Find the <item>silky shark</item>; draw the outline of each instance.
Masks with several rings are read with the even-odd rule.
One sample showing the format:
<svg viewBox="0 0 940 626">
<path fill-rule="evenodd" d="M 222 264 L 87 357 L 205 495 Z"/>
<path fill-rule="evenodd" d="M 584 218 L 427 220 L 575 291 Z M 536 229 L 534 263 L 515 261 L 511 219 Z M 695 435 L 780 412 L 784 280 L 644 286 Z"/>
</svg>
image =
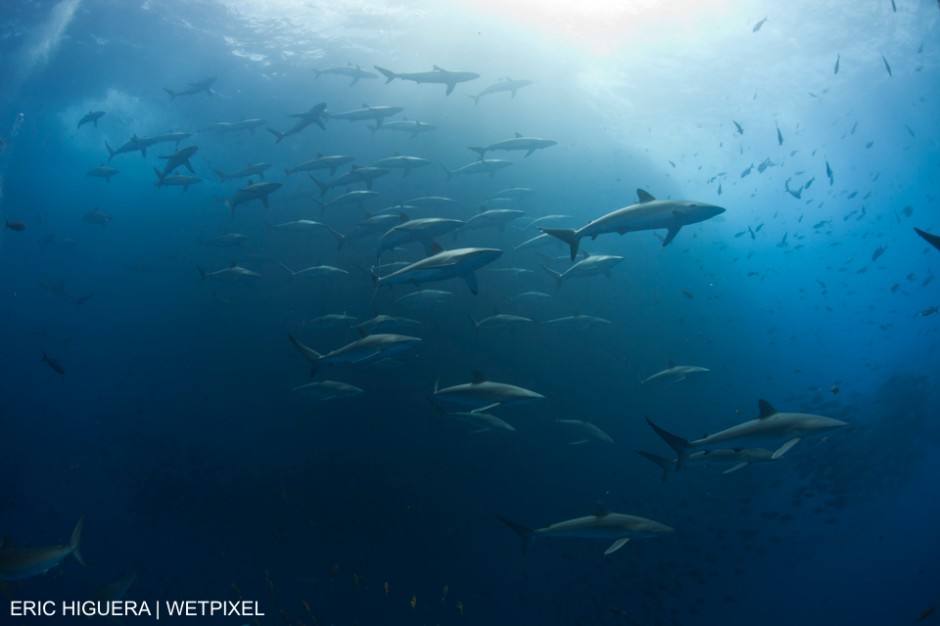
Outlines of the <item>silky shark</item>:
<svg viewBox="0 0 940 626">
<path fill-rule="evenodd" d="M 420 338 L 403 335 L 383 333 L 368 335 L 361 331 L 361 338 L 328 353 L 322 354 L 308 347 L 289 334 L 290 341 L 307 360 L 310 364 L 310 376 L 314 377 L 317 373 L 321 364 L 348 363 L 358 363 L 371 360 L 379 356 L 386 357 L 412 348 L 420 342 Z"/>
<path fill-rule="evenodd" d="M 654 520 L 627 514 L 611 512 L 599 506 L 595 514 L 563 521 L 538 529 L 532 529 L 497 515 L 497 519 L 520 536 L 523 540 L 524 554 L 538 537 L 565 537 L 607 539 L 615 541 L 605 550 L 604 555 L 612 554 L 621 548 L 631 539 L 656 537 L 674 531 L 674 529 Z"/>
<path fill-rule="evenodd" d="M 658 372 L 642 380 L 640 385 L 655 384 L 662 384 L 680 382 L 692 375 L 709 372 L 710 370 L 705 367 L 677 365 L 670 363 L 670 366 L 666 369 Z"/>
<path fill-rule="evenodd" d="M 849 425 L 845 421 L 827 417 L 804 413 L 782 413 L 777 411 L 765 400 L 759 399 L 759 417 L 696 440 L 690 441 L 664 430 L 647 418 L 647 422 L 653 429 L 677 454 L 676 469 L 681 470 L 691 457 L 690 450 L 697 447 L 707 447 L 722 444 L 736 443 L 743 444 L 749 443 L 784 442 L 772 455 L 773 460 L 781 457 L 804 438 Z"/>
<path fill-rule="evenodd" d="M 377 75 L 366 70 L 362 70 L 359 65 L 348 64 L 347 66 L 334 67 L 322 70 L 317 69 L 313 69 L 316 75 L 315 78 L 319 78 L 322 74 L 326 74 L 344 76 L 348 77 L 352 79 L 350 86 L 357 84 L 360 79 L 374 79 L 379 77 Z"/>
<path fill-rule="evenodd" d="M 479 78 L 480 75 L 472 72 L 462 71 L 448 71 L 434 64 L 432 71 L 423 72 L 401 73 L 397 73 L 387 69 L 378 66 L 374 66 L 378 71 L 386 77 L 386 84 L 397 78 L 403 80 L 409 80 L 418 83 L 430 83 L 443 84 L 447 86 L 446 95 L 450 95 L 453 91 L 457 83 L 470 81 Z"/>
<path fill-rule="evenodd" d="M 325 129 L 324 120 L 326 113 L 326 103 L 321 102 L 315 105 L 307 112 L 289 115 L 299 119 L 291 128 L 286 131 L 282 132 L 269 128 L 266 129 L 276 137 L 276 143 L 280 143 L 285 137 L 299 133 L 312 124 L 318 125 L 321 129 Z"/>
<path fill-rule="evenodd" d="M 708 465 L 731 465 L 721 474 L 729 474 L 755 463 L 765 463 L 782 459 L 786 449 L 778 455 L 776 450 L 771 450 L 763 448 L 724 448 L 726 449 L 704 450 L 690 454 L 685 464 Z M 662 481 L 666 482 L 669 476 L 677 470 L 678 459 L 672 459 L 655 454 L 640 450 L 634 450 L 639 454 L 661 467 L 663 471 Z M 789 445 L 785 443 L 781 447 Z"/>
<path fill-rule="evenodd" d="M 484 411 L 499 406 L 527 403 L 545 398 L 541 394 L 519 386 L 487 380 L 483 374 L 474 370 L 472 382 L 441 388 L 436 382 L 431 402 L 439 402 L 456 405 L 474 407 L 474 411 Z"/>
<path fill-rule="evenodd" d="M 459 248 L 445 251 L 435 244 L 433 255 L 404 267 L 382 277 L 372 273 L 373 284 L 378 287 L 409 283 L 414 285 L 445 280 L 453 278 L 461 278 L 466 282 L 472 293 L 476 294 L 479 289 L 475 271 L 499 258 L 502 254 L 502 250 L 490 248 Z"/>
<path fill-rule="evenodd" d="M 107 112 L 103 111 L 90 111 L 81 118 L 78 123 L 77 128 L 81 128 L 82 125 L 86 123 L 93 123 L 97 129 L 97 121 Z"/>
<path fill-rule="evenodd" d="M 0 549 L 0 581 L 17 581 L 42 574 L 59 565 L 67 556 L 72 555 L 81 565 L 85 564 L 79 549 L 83 527 L 84 515 L 78 521 L 72 533 L 69 544 L 44 548 L 22 549 Z"/>
<path fill-rule="evenodd" d="M 526 80 L 514 80 L 507 77 L 489 86 L 478 94 L 468 96 L 474 99 L 476 105 L 480 98 L 492 94 L 502 92 L 511 92 L 511 98 L 514 98 L 518 89 L 531 85 L 534 81 Z"/>
<path fill-rule="evenodd" d="M 526 151 L 525 157 L 527 157 L 537 150 L 547 148 L 556 145 L 558 141 L 534 137 L 526 137 L 516 132 L 514 138 L 500 141 L 485 147 L 470 147 L 469 149 L 479 154 L 482 160 L 486 153 L 491 151 L 500 150 L 506 151 L 517 150 Z"/>
<path fill-rule="evenodd" d="M 252 176 L 257 175 L 264 180 L 264 172 L 271 167 L 271 164 L 261 162 L 261 163 L 250 164 L 236 171 L 230 173 L 226 173 L 214 168 L 212 169 L 220 179 L 220 182 L 224 182 L 229 179 L 246 178 Z"/>
<path fill-rule="evenodd" d="M 269 208 L 268 196 L 282 187 L 282 183 L 270 182 L 260 182 L 256 183 L 250 179 L 247 186 L 237 190 L 234 196 L 225 201 L 227 205 L 234 215 L 235 208 L 239 205 L 256 200 L 260 201 L 265 208 Z"/>
<path fill-rule="evenodd" d="M 616 210 L 592 221 L 578 230 L 538 227 L 543 232 L 558 238 L 570 246 L 572 261 L 576 258 L 581 238 L 588 237 L 594 239 L 601 234 L 610 233 L 622 234 L 644 230 L 667 229 L 667 233 L 662 246 L 668 245 L 675 237 L 683 226 L 701 222 L 725 212 L 723 207 L 692 201 L 657 200 L 645 190 L 637 189 L 639 202 Z"/>
<path fill-rule="evenodd" d="M 200 81 L 189 83 L 185 89 L 178 91 L 174 91 L 164 87 L 164 89 L 170 96 L 172 100 L 179 96 L 185 96 L 192 95 L 204 91 L 210 96 L 214 93 L 211 87 L 216 81 L 216 77 L 210 77 Z"/>
</svg>

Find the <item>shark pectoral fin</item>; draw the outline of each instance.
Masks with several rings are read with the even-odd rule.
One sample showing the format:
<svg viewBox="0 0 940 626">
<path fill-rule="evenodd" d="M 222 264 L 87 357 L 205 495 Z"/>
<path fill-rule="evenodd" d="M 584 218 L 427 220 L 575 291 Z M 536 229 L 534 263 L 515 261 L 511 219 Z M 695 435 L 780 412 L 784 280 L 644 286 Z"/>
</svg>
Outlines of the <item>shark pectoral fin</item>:
<svg viewBox="0 0 940 626">
<path fill-rule="evenodd" d="M 462 277 L 466 283 L 472 293 L 475 295 L 478 293 L 478 284 L 476 276 L 473 272 L 465 274 Z"/>
<path fill-rule="evenodd" d="M 447 88 L 445 96 L 446 95 L 450 95 L 453 91 L 456 85 L 456 83 L 447 83 Z"/>
<path fill-rule="evenodd" d="M 629 541 L 629 537 L 624 537 L 617 540 L 609 547 L 605 550 L 604 555 L 609 555 L 617 551 L 625 545 Z"/>
<path fill-rule="evenodd" d="M 667 246 L 676 236 L 681 228 L 681 226 L 677 225 L 669 228 L 666 236 L 663 242 L 663 247 Z"/>
<path fill-rule="evenodd" d="M 472 410 L 470 413 L 484 413 L 497 407 L 502 403 L 499 402 L 495 402 Z"/>
<path fill-rule="evenodd" d="M 722 474 L 729 474 L 738 470 L 748 465 L 748 462 L 741 462 L 722 472 Z"/>
<path fill-rule="evenodd" d="M 772 454 L 771 459 L 776 460 L 780 458 L 801 441 L 801 437 L 796 437 L 791 439 L 786 442 Z"/>
</svg>

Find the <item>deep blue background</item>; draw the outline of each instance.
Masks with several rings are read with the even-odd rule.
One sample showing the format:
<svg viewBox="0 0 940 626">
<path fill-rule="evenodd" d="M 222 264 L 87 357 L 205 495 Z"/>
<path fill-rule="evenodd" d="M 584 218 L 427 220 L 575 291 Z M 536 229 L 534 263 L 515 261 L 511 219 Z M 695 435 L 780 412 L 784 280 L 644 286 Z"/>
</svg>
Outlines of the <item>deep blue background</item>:
<svg viewBox="0 0 940 626">
<path fill-rule="evenodd" d="M 937 10 L 931 2 L 878 3 L 852 14 L 848 6 L 796 7 L 751 31 L 767 10 L 743 4 L 735 22 L 725 5 L 700 33 L 676 27 L 671 41 L 598 51 L 496 13 L 455 4 L 447 11 L 420 3 L 305 6 L 289 3 L 141 2 L 3 3 L 0 218 L 26 222 L 25 232 L 0 231 L 0 433 L 0 528 L 18 547 L 62 543 L 83 512 L 85 569 L 74 562 L 5 589 L 13 598 L 87 598 L 124 572 L 139 571 L 128 599 L 233 598 L 232 583 L 269 613 L 265 623 L 312 622 L 301 602 L 308 602 L 320 624 L 531 624 L 905 623 L 938 601 L 936 369 L 939 316 L 917 314 L 937 303 L 938 253 L 913 234 L 913 225 L 938 233 Z M 458 281 L 426 286 L 455 292 L 449 304 L 422 310 L 394 303 L 409 287 L 373 294 L 374 236 L 337 250 L 328 236 L 285 234 L 269 226 L 299 218 L 322 220 L 347 233 L 366 210 L 315 208 L 313 182 L 294 174 L 264 210 L 255 202 L 231 214 L 220 201 L 240 185 L 218 182 L 211 172 L 270 161 L 269 180 L 317 153 L 353 155 L 363 165 L 399 151 L 436 162 L 404 179 L 395 171 L 376 181 L 371 212 L 420 195 L 448 195 L 462 203 L 449 217 L 468 218 L 498 190 L 522 185 L 538 192 L 517 205 L 531 217 L 564 212 L 574 227 L 635 200 L 635 190 L 721 204 L 725 215 L 683 230 L 667 249 L 650 233 L 604 236 L 584 248 L 626 257 L 610 278 L 573 279 L 558 290 L 539 266 L 567 250 L 512 251 L 536 232 L 516 228 L 462 234 L 454 245 L 490 245 L 506 251 L 496 266 L 534 270 L 516 279 L 482 271 L 477 297 Z M 715 468 L 691 468 L 667 482 L 634 448 L 668 452 L 643 421 L 646 416 L 690 437 L 755 416 L 759 397 L 784 410 L 804 410 L 844 419 L 851 428 L 799 444 L 782 462 L 723 475 Z M 83 177 L 128 138 L 260 117 L 281 131 L 318 101 L 335 111 L 388 103 L 439 128 L 417 139 L 336 119 L 275 144 L 271 134 L 194 135 L 196 173 L 205 180 L 188 191 L 154 187 L 152 169 L 171 146 L 115 157 L 112 182 Z M 286 340 L 289 331 L 323 352 L 355 339 L 355 332 L 304 330 L 303 319 L 341 311 L 365 319 L 380 312 L 420 319 L 422 344 L 396 367 L 336 366 L 324 374 L 367 389 L 361 397 L 319 404 L 290 390 L 308 380 L 306 364 Z M 494 513 L 536 526 L 591 513 L 597 504 L 669 523 L 677 532 L 602 556 L 606 544 L 582 540 L 540 540 L 526 556 Z M 495 410 L 518 431 L 478 433 L 437 414 L 426 399 L 435 383 L 465 383 L 473 370 L 546 394 L 542 403 Z M 434 64 L 483 74 L 446 97 L 440 86 L 313 75 L 348 62 L 418 72 Z M 518 132 L 559 141 L 537 154 L 492 153 L 515 164 L 494 176 L 447 180 L 438 163 L 455 168 L 475 158 L 466 146 L 493 143 Z M 611 327 L 565 331 L 544 327 L 474 333 L 466 313 L 481 319 L 496 309 L 544 320 L 580 312 L 611 319 Z M 644 388 L 638 382 L 672 361 L 709 367 L 712 372 L 670 387 Z M 263 275 L 252 285 L 201 284 L 196 264 L 214 271 L 234 261 Z M 554 419 L 590 419 L 617 443 L 576 445 Z M 297 268 L 325 262 L 348 270 L 348 279 L 289 282 L 279 262 Z M 466 98 L 506 75 L 536 82 L 518 93 Z M 216 75 L 215 94 L 168 99 L 164 90 Z M 250 237 L 244 249 L 220 250 L 198 243 L 230 230 Z M 59 280 L 75 295 L 95 294 L 81 306 L 53 296 L 39 282 Z M 510 297 L 533 288 L 553 294 L 549 304 L 514 306 Z M 114 217 L 106 228 L 82 222 L 94 206 Z M 97 127 L 74 128 L 85 111 L 106 110 Z M 39 360 L 43 350 L 64 365 L 61 377 Z M 784 191 L 814 178 L 799 200 Z M 764 172 L 741 173 L 766 159 L 774 163 Z M 385 258 L 417 259 L 417 248 Z"/>
</svg>

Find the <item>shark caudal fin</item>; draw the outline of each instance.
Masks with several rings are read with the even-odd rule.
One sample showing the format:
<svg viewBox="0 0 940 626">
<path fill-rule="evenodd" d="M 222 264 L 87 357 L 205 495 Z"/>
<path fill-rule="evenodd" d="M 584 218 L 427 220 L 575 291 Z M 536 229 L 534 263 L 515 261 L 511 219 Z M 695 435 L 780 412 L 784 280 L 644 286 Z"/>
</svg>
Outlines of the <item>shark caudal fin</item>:
<svg viewBox="0 0 940 626">
<path fill-rule="evenodd" d="M 635 452 L 646 458 L 661 467 L 663 471 L 662 482 L 666 483 L 672 472 L 676 470 L 676 462 L 673 460 L 656 454 L 650 453 L 640 450 L 635 450 Z"/>
<path fill-rule="evenodd" d="M 647 416 L 646 420 L 659 437 L 677 453 L 676 467 L 676 471 L 682 470 L 688 458 L 691 445 L 688 441 L 661 428 L 653 422 Z"/>
<path fill-rule="evenodd" d="M 85 565 L 83 558 L 80 551 L 80 544 L 84 521 L 84 515 L 82 515 L 74 528 L 71 537 L 69 547 L 71 553 L 80 564 Z"/>
<path fill-rule="evenodd" d="M 569 245 L 570 249 L 570 257 L 573 262 L 577 256 L 579 248 L 580 237 L 577 236 L 577 231 L 570 229 L 560 229 L 539 227 L 539 230 L 544 233 L 557 238 Z"/>
<path fill-rule="evenodd" d="M 319 189 L 321 199 L 329 191 L 330 187 L 329 185 L 321 181 L 312 175 L 308 174 L 310 179 L 313 180 Z"/>
<path fill-rule="evenodd" d="M 178 94 L 175 92 L 167 88 L 164 88 L 164 91 L 170 95 L 172 101 L 173 101 Z"/>
<path fill-rule="evenodd" d="M 322 357 L 322 355 L 301 343 L 289 333 L 289 338 L 292 343 L 305 358 L 309 361 L 311 366 L 310 375 L 312 377 L 316 376 L 319 366 L 319 362 Z"/>
<path fill-rule="evenodd" d="M 482 160 L 484 159 L 487 149 L 484 147 L 469 147 L 469 151 L 470 150 L 478 154 L 479 159 Z"/>
<path fill-rule="evenodd" d="M 523 541 L 522 551 L 524 555 L 535 540 L 535 531 L 532 529 L 507 519 L 496 514 L 497 519 L 520 536 Z"/>
<path fill-rule="evenodd" d="M 940 236 L 929 233 L 918 228 L 914 227 L 915 232 L 922 238 L 932 246 L 940 251 Z"/>
<path fill-rule="evenodd" d="M 397 74 L 387 69 L 383 68 L 379 66 L 374 66 L 376 70 L 378 70 L 386 79 L 386 84 L 390 83 L 393 79 L 397 78 Z"/>
<path fill-rule="evenodd" d="M 107 149 L 109 153 L 109 161 L 112 160 L 116 153 L 115 152 L 110 146 L 106 140 L 105 143 Z"/>
<path fill-rule="evenodd" d="M 276 137 L 276 143 L 280 143 L 280 142 L 286 135 L 287 134 L 270 128 L 265 129 Z"/>
</svg>

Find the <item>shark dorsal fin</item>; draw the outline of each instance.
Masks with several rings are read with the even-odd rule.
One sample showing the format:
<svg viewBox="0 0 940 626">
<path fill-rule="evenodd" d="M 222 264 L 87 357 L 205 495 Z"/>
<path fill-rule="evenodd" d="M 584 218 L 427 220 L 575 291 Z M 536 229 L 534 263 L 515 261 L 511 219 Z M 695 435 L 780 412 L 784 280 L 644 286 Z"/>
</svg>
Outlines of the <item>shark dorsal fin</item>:
<svg viewBox="0 0 940 626">
<path fill-rule="evenodd" d="M 520 133 L 516 132 L 514 134 L 516 138 L 520 138 L 523 136 Z"/>
<path fill-rule="evenodd" d="M 358 329 L 358 333 L 360 337 L 360 338 L 364 338 L 368 336 L 368 332 L 363 327 L 359 327 Z"/>
<path fill-rule="evenodd" d="M 444 249 L 439 243 L 435 242 L 434 242 L 431 247 L 430 249 L 431 255 L 441 254 L 444 250 Z"/>
<path fill-rule="evenodd" d="M 676 366 L 674 361 L 671 359 L 670 358 L 667 362 L 667 364 L 669 368 L 673 368 Z"/>
<path fill-rule="evenodd" d="M 644 203 L 654 201 L 656 198 L 646 191 L 638 188 L 637 191 L 637 195 L 640 203 Z"/>
<path fill-rule="evenodd" d="M 598 517 L 603 517 L 610 514 L 610 511 L 601 503 L 597 503 L 595 510 L 595 515 Z"/>
<path fill-rule="evenodd" d="M 405 223 L 411 220 L 409 217 L 406 213 L 402 212 L 400 214 L 400 223 Z"/>
<path fill-rule="evenodd" d="M 478 370 L 474 370 L 472 376 L 472 384 L 477 385 L 486 382 L 485 376 Z"/>
<path fill-rule="evenodd" d="M 759 414 L 758 419 L 764 419 L 773 415 L 777 413 L 777 412 L 770 403 L 763 399 L 759 399 Z"/>
<path fill-rule="evenodd" d="M 229 268 L 231 269 L 237 267 L 236 261 L 235 260 L 231 260 L 230 263 Z"/>
<path fill-rule="evenodd" d="M 433 65 L 433 70 L 436 71 L 447 71 L 437 65 Z"/>
</svg>

